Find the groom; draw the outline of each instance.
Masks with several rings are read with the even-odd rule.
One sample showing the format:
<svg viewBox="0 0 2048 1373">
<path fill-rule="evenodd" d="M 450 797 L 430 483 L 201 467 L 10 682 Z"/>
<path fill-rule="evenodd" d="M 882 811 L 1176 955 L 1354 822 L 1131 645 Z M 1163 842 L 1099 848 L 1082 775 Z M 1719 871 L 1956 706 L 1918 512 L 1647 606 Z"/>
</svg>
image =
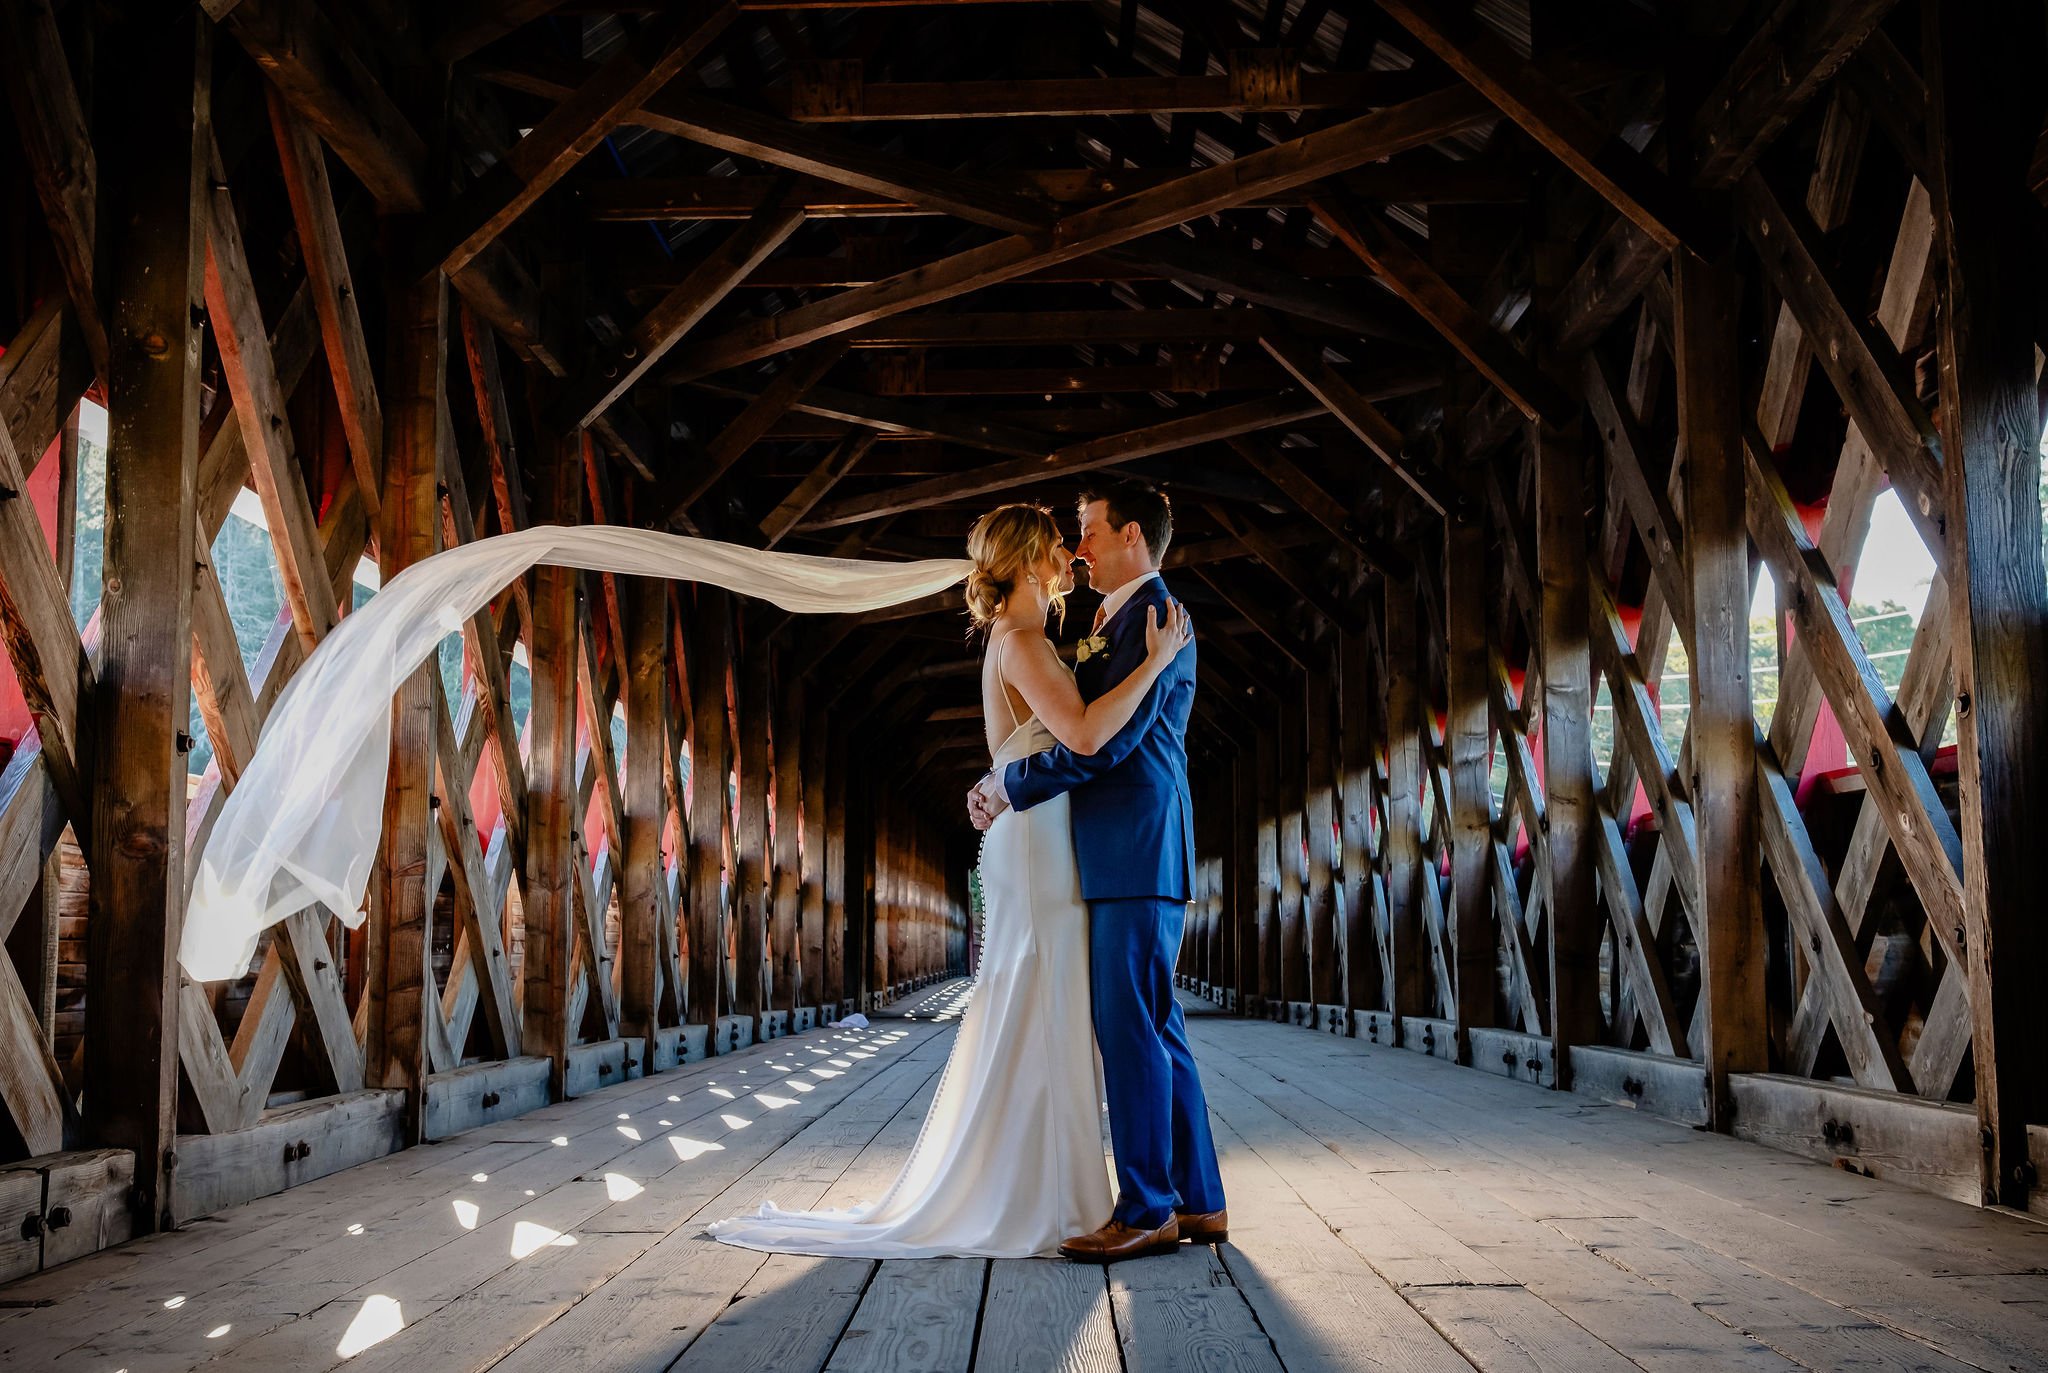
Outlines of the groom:
<svg viewBox="0 0 2048 1373">
<path fill-rule="evenodd" d="M 1093 1023 L 1103 1063 L 1120 1195 L 1112 1216 L 1100 1230 L 1067 1240 L 1060 1251 L 1073 1260 L 1102 1263 L 1173 1250 L 1181 1239 L 1210 1244 L 1227 1238 L 1227 1217 L 1202 1089 L 1173 991 L 1173 968 L 1192 891 L 1193 835 L 1184 738 L 1195 690 L 1196 648 L 1191 642 L 1158 679 L 1130 721 L 1096 754 L 1080 757 L 1061 745 L 1012 763 L 983 779 L 969 794 L 970 817 L 983 830 L 1007 806 L 1021 810 L 1068 793 L 1081 886 L 1090 913 Z M 1088 564 L 1091 585 L 1106 597 L 1078 658 L 1076 680 L 1083 700 L 1094 701 L 1138 668 L 1146 658 L 1147 607 L 1163 622 L 1170 599 L 1156 569 L 1171 539 L 1171 512 L 1164 495 L 1135 483 L 1117 483 L 1082 497 L 1077 561 Z"/>
</svg>

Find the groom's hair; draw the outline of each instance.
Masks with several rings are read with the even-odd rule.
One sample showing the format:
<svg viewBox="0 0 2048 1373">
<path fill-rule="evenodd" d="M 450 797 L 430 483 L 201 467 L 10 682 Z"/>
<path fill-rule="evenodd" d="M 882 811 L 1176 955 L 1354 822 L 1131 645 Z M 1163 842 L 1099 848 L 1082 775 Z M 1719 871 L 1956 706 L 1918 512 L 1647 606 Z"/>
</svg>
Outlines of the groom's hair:
<svg viewBox="0 0 2048 1373">
<path fill-rule="evenodd" d="M 1115 481 L 1085 490 L 1080 499 L 1081 508 L 1097 501 L 1105 502 L 1110 525 L 1118 530 L 1131 523 L 1137 523 L 1155 565 L 1162 563 L 1172 538 L 1173 528 L 1170 500 L 1165 494 L 1150 486 L 1136 481 Z"/>
</svg>

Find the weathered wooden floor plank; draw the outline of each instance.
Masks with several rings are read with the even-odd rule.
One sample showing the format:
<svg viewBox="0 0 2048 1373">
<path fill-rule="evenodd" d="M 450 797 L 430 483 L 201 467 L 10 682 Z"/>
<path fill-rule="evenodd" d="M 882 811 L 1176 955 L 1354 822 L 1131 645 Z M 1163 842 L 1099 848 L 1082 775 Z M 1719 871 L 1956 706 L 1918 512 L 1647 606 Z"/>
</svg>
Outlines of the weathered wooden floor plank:
<svg viewBox="0 0 2048 1373">
<path fill-rule="evenodd" d="M 1643 1116 L 1376 1046 L 1216 1015 L 1192 1017 L 1232 1211 L 1231 1241 L 1103 1270 L 1048 1260 L 848 1260 L 760 1254 L 710 1242 L 701 1224 L 760 1204 L 846 1205 L 878 1196 L 915 1142 L 952 1041 L 959 987 L 923 990 L 864 1031 L 816 1031 L 628 1084 L 390 1158 L 11 1285 L 0 1313 L 0 1363 L 35 1369 L 404 1368 L 523 1370 L 1068 1370 L 1089 1373 L 1191 1368 L 1412 1373 L 1521 1371 L 2048 1368 L 2048 1225 L 1928 1197 Z"/>
</svg>

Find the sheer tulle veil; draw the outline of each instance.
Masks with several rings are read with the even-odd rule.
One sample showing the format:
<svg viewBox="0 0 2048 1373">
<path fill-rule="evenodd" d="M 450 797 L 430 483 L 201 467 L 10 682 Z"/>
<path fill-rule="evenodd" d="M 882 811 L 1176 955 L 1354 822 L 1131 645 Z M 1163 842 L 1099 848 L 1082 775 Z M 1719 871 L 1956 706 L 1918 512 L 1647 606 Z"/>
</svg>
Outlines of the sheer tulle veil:
<svg viewBox="0 0 2048 1373">
<path fill-rule="evenodd" d="M 934 593 L 962 579 L 972 565 L 963 559 L 892 563 L 812 557 L 648 531 L 599 526 L 544 526 L 482 540 L 429 557 L 395 577 L 362 609 L 346 617 L 294 676 L 268 717 L 256 750 L 203 844 L 180 944 L 179 961 L 195 981 L 231 980 L 246 972 L 265 927 L 317 902 L 357 926 L 380 831 L 388 764 L 392 695 L 440 644 L 515 577 L 538 564 L 710 583 L 800 613 L 846 613 L 877 609 Z"/>
</svg>

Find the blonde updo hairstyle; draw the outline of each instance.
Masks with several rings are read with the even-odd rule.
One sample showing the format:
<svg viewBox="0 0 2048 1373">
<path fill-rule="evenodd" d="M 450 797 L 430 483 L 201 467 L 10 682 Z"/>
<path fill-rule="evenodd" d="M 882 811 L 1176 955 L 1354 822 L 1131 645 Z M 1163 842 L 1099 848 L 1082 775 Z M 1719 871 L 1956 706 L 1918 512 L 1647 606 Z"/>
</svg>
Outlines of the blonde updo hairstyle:
<svg viewBox="0 0 2048 1373">
<path fill-rule="evenodd" d="M 974 628 L 985 630 L 1001 613 L 1019 584 L 1032 575 L 1049 576 L 1054 566 L 1053 552 L 1061 537 L 1051 514 L 1043 507 L 1025 503 L 1003 504 L 979 518 L 969 531 L 966 549 L 974 565 L 965 582 L 965 601 Z M 1051 603 L 1056 612 L 1063 614 L 1063 594 L 1054 582 L 1051 588 Z"/>
</svg>

